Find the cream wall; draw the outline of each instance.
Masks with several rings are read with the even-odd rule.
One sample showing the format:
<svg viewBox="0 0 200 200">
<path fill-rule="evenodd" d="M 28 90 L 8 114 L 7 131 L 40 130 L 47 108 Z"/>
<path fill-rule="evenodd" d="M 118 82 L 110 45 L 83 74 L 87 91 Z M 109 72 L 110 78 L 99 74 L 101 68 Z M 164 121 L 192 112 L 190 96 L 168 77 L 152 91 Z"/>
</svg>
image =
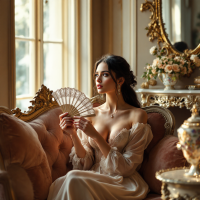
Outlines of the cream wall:
<svg viewBox="0 0 200 200">
<path fill-rule="evenodd" d="M 93 63 L 99 59 L 103 55 L 111 53 L 116 55 L 120 55 L 124 57 L 130 64 L 132 69 L 136 72 L 136 52 L 135 54 L 136 48 L 136 14 L 137 6 L 136 1 L 130 0 L 104 0 L 98 1 L 100 0 L 94 0 L 93 3 Z"/>
<path fill-rule="evenodd" d="M 1 4 L 0 9 L 0 62 L 0 105 L 6 107 L 13 108 L 15 100 L 15 83 L 14 66 L 15 62 L 14 55 L 14 42 L 13 44 L 14 39 L 13 34 L 14 34 L 13 29 L 14 31 L 14 22 L 12 22 L 11 18 L 13 17 L 14 13 L 13 0 L 2 0 L 0 4 Z"/>
<path fill-rule="evenodd" d="M 0 12 L 0 25 L 1 29 L 0 34 L 0 105 L 2 105 L 7 107 L 9 106 L 8 91 L 8 39 L 9 41 L 8 36 L 9 22 L 8 24 L 9 19 L 8 10 L 8 5 L 9 7 L 8 1 L 1 1 Z"/>
</svg>

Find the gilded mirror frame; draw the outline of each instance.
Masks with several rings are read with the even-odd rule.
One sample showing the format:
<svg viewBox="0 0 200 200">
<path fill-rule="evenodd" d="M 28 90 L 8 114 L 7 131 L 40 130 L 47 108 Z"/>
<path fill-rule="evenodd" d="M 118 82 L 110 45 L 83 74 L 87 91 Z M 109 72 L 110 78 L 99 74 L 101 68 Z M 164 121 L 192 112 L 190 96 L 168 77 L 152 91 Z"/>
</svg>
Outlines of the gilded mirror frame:
<svg viewBox="0 0 200 200">
<path fill-rule="evenodd" d="M 159 41 L 157 41 L 159 48 L 160 49 L 164 49 L 166 53 L 166 55 L 173 54 L 180 56 L 180 55 L 185 56 L 186 56 L 188 60 L 192 54 L 196 54 L 200 53 L 200 44 L 194 49 L 186 50 L 184 53 L 180 52 L 174 48 L 170 41 L 168 37 L 168 34 L 166 33 L 162 16 L 162 0 L 153 0 L 151 1 L 145 0 L 145 3 L 141 4 L 140 11 L 142 12 L 148 10 L 151 12 L 151 16 L 150 17 L 151 21 L 146 28 L 147 31 L 148 29 L 147 36 L 148 36 L 150 41 L 152 41 L 156 39 Z M 162 47 L 161 44 L 161 43 L 163 43 Z"/>
</svg>

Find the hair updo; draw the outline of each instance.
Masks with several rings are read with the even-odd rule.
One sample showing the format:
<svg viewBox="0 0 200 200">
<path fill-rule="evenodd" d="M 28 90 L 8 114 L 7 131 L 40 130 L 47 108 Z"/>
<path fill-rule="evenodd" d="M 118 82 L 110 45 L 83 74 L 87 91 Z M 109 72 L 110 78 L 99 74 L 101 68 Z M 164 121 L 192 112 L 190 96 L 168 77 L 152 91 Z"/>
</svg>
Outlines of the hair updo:
<svg viewBox="0 0 200 200">
<path fill-rule="evenodd" d="M 117 90 L 117 81 L 115 81 L 121 77 L 125 78 L 124 79 L 124 83 L 122 84 L 121 91 L 123 98 L 126 103 L 135 107 L 139 108 L 141 107 L 136 94 L 133 88 L 137 83 L 136 78 L 133 73 L 134 72 L 130 70 L 130 66 L 127 61 L 123 58 L 119 56 L 113 55 L 104 55 L 100 60 L 96 62 L 94 70 L 94 74 L 96 72 L 98 65 L 102 62 L 106 63 L 108 65 L 108 69 L 112 78 L 116 84 L 116 92 Z M 112 71 L 115 73 L 116 77 L 116 79 L 113 76 L 111 72 Z"/>
</svg>

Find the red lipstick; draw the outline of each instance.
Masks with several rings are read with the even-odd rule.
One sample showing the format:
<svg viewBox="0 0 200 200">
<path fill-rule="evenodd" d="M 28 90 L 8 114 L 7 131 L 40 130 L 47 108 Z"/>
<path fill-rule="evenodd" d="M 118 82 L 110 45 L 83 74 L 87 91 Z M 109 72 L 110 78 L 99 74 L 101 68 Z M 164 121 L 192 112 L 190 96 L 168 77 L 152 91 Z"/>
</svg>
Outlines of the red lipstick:
<svg viewBox="0 0 200 200">
<path fill-rule="evenodd" d="M 97 88 L 100 89 L 104 86 L 101 85 L 97 85 Z"/>
</svg>

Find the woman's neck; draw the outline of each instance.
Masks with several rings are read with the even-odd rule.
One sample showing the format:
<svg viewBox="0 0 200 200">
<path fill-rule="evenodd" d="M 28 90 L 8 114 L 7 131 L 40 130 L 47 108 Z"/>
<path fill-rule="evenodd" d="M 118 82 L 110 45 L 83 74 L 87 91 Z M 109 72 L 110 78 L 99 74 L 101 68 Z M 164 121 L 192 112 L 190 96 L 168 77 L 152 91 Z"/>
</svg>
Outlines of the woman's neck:
<svg viewBox="0 0 200 200">
<path fill-rule="evenodd" d="M 126 103 L 123 98 L 122 94 L 118 95 L 114 94 L 106 94 L 106 100 L 105 107 L 106 111 L 107 109 L 111 111 L 112 112 L 116 111 L 117 110 L 122 109 L 123 107 Z"/>
</svg>

